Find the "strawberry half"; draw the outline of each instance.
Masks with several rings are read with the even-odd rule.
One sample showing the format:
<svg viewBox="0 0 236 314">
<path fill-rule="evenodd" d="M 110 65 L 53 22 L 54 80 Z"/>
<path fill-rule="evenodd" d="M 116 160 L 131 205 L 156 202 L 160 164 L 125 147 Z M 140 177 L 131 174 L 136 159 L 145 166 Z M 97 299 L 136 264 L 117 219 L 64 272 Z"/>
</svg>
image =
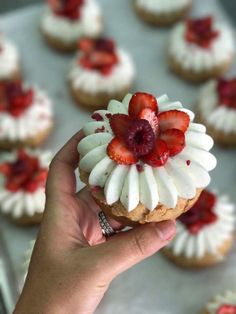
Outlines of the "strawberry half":
<svg viewBox="0 0 236 314">
<path fill-rule="evenodd" d="M 152 152 L 142 158 L 143 161 L 153 167 L 158 167 L 162 166 L 167 162 L 169 155 L 169 151 L 166 143 L 162 140 L 161 139 L 157 139 L 155 143 L 154 150 L 153 148 Z"/>
<path fill-rule="evenodd" d="M 87 53 L 91 52 L 94 48 L 94 40 L 93 40 L 89 38 L 84 38 L 80 40 L 78 45 L 80 50 L 81 50 L 86 53 Z"/>
<path fill-rule="evenodd" d="M 162 139 L 166 143 L 171 157 L 174 156 L 182 151 L 185 146 L 185 136 L 183 132 L 177 129 L 169 129 L 164 132 L 160 134 L 160 139 Z"/>
<path fill-rule="evenodd" d="M 148 121 L 151 126 L 153 131 L 156 137 L 158 135 L 159 131 L 159 124 L 158 119 L 156 114 L 153 110 L 149 108 L 144 108 L 139 114 L 139 119 L 144 119 Z"/>
<path fill-rule="evenodd" d="M 110 158 L 119 164 L 130 165 L 135 163 L 138 161 L 137 159 L 132 152 L 128 150 L 128 149 L 125 145 L 120 139 L 116 138 L 114 138 L 109 144 L 107 148 L 107 152 Z"/>
<path fill-rule="evenodd" d="M 90 59 L 90 60 L 94 67 L 107 66 L 111 66 L 117 63 L 118 60 L 116 55 L 107 52 L 101 51 L 95 51 L 91 54 Z"/>
<path fill-rule="evenodd" d="M 137 92 L 132 97 L 129 104 L 129 115 L 133 118 L 138 118 L 140 113 L 143 109 L 150 109 L 154 112 L 157 112 L 158 110 L 158 106 L 156 98 L 152 95 L 147 93 Z"/>
<path fill-rule="evenodd" d="M 112 115 L 109 121 L 111 126 L 112 130 L 116 137 L 122 140 L 126 138 L 127 134 L 127 131 L 130 126 L 132 122 L 128 115 L 122 114 L 116 114 Z"/>
<path fill-rule="evenodd" d="M 223 305 L 217 310 L 217 314 L 236 314 L 236 306 L 234 305 L 229 305 L 225 304 Z"/>
<path fill-rule="evenodd" d="M 172 110 L 168 111 L 162 112 L 158 115 L 160 131 L 163 132 L 169 129 L 177 129 L 183 132 L 186 132 L 190 122 L 190 119 L 187 113 L 177 110 Z"/>
</svg>

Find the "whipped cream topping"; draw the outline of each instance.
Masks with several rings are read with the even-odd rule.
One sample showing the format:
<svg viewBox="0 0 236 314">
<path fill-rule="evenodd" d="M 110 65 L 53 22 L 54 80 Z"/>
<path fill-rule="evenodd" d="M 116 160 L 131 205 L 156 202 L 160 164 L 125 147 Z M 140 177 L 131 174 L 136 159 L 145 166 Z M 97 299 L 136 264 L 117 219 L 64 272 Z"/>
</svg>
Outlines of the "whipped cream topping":
<svg viewBox="0 0 236 314">
<path fill-rule="evenodd" d="M 14 44 L 3 36 L 4 35 L 0 34 L 0 79 L 6 79 L 10 77 L 14 72 L 18 70 L 19 66 L 19 54 L 18 50 Z"/>
<path fill-rule="evenodd" d="M 107 203 L 110 205 L 120 200 L 124 207 L 130 212 L 140 203 L 152 212 L 159 203 L 171 208 L 176 206 L 179 197 L 186 199 L 194 198 L 196 194 L 196 188 L 203 188 L 209 184 L 210 178 L 208 171 L 212 170 L 216 165 L 216 159 L 209 151 L 213 145 L 213 141 L 211 137 L 206 134 L 206 128 L 200 124 L 193 123 L 194 113 L 184 108 L 180 102 L 171 102 L 165 94 L 157 99 L 159 112 L 165 111 L 173 109 L 184 111 L 189 115 L 191 122 L 185 134 L 186 138 L 186 145 L 182 152 L 175 156 L 169 158 L 166 164 L 162 167 L 154 168 L 147 164 L 143 164 L 143 171 L 139 171 L 135 164 L 130 166 L 117 164 L 107 156 L 107 147 L 109 143 L 114 136 L 109 123 L 109 118 L 110 114 L 122 113 L 127 114 L 130 100 L 132 95 L 128 94 L 122 102 L 114 100 L 110 101 L 107 110 L 100 110 L 96 111 L 103 119 L 103 121 L 92 121 L 87 123 L 83 129 L 85 136 L 78 145 L 78 150 L 80 154 L 80 159 L 79 168 L 89 174 L 89 184 L 92 186 L 99 186 L 104 189 L 104 193 Z"/>
<path fill-rule="evenodd" d="M 0 172 L 0 211 L 4 214 L 9 214 L 16 219 L 22 217 L 23 215 L 32 216 L 37 213 L 43 213 L 44 209 L 45 201 L 45 187 L 39 187 L 36 191 L 32 193 L 21 190 L 16 192 L 12 192 L 5 188 L 6 177 Z M 37 150 L 26 150 L 28 154 L 32 155 L 37 157 L 42 168 L 48 168 L 52 158 L 51 152 L 44 152 Z M 17 153 L 15 152 L 3 154 L 0 159 L 0 163 L 3 162 L 13 162 L 17 160 Z"/>
<path fill-rule="evenodd" d="M 43 17 L 42 24 L 42 30 L 46 33 L 53 37 L 57 38 L 62 41 L 67 43 L 71 43 L 76 42 L 81 37 L 97 37 L 102 31 L 102 20 L 101 11 L 99 6 L 95 0 L 86 0 L 81 10 L 81 15 L 80 19 L 76 21 L 72 20 L 56 15 L 48 8 Z"/>
<path fill-rule="evenodd" d="M 221 305 L 231 305 L 236 306 L 236 291 L 227 291 L 225 294 L 221 295 L 217 295 L 214 300 L 208 303 L 206 307 L 207 310 L 209 314 L 216 314 L 219 312 L 217 312 Z"/>
<path fill-rule="evenodd" d="M 192 2 L 191 0 L 174 0 L 176 1 L 170 0 L 164 0 L 166 1 L 160 0 L 135 0 L 137 1 L 137 5 L 145 10 L 150 12 L 153 13 L 153 12 L 158 14 L 161 13 L 169 13 L 174 12 L 180 10 L 184 8 Z"/>
<path fill-rule="evenodd" d="M 119 61 L 113 68 L 112 72 L 108 75 L 104 75 L 97 71 L 93 70 L 89 70 L 82 67 L 78 62 L 79 54 L 76 59 L 69 74 L 69 78 L 72 84 L 75 89 L 81 89 L 87 92 L 91 93 L 104 92 L 113 93 L 128 87 L 132 82 L 134 78 L 135 72 L 135 68 L 132 60 L 128 53 L 121 49 L 117 49 L 116 53 L 118 57 Z"/>
<path fill-rule="evenodd" d="M 203 70 L 207 70 L 226 62 L 232 58 L 235 51 L 233 35 L 229 27 L 223 24 L 219 24 L 214 25 L 214 29 L 219 32 L 219 36 L 214 39 L 209 49 L 204 49 L 194 44 L 187 42 L 185 38 L 186 27 L 186 23 L 179 23 L 173 30 L 170 38 L 169 47 L 169 55 L 180 64 L 187 70 L 191 70 L 195 72 L 200 72 Z"/>
<path fill-rule="evenodd" d="M 177 232 L 176 236 L 168 245 L 168 246 L 176 256 L 183 255 L 187 258 L 194 258 L 199 259 L 203 258 L 207 254 L 212 254 L 217 256 L 220 261 L 223 257 L 218 251 L 220 246 L 227 240 L 231 237 L 234 231 L 235 217 L 235 209 L 234 204 L 231 203 L 227 195 L 221 195 L 217 197 L 216 202 L 213 208 L 213 212 L 217 215 L 218 219 L 213 223 L 206 225 L 196 234 L 191 234 L 184 224 L 177 220 Z"/>
<path fill-rule="evenodd" d="M 0 111 L 0 140 L 19 141 L 36 136 L 38 133 L 42 132 L 51 126 L 52 122 L 52 105 L 51 101 L 48 97 L 45 92 L 38 89 L 39 88 L 34 87 L 34 96 L 32 105 L 28 108 L 18 117 L 12 115 L 8 112 Z"/>
<path fill-rule="evenodd" d="M 220 131 L 224 133 L 236 133 L 236 110 L 228 107 L 223 104 L 219 104 L 217 89 L 217 80 L 212 80 L 204 85 L 200 93 L 199 106 L 200 113 L 205 121 L 211 126 Z"/>
</svg>

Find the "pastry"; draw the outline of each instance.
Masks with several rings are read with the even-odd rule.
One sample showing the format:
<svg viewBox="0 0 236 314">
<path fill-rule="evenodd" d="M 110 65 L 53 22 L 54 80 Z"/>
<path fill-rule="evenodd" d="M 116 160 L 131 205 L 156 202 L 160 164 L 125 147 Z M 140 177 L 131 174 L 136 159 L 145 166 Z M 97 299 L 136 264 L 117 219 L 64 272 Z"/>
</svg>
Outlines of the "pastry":
<svg viewBox="0 0 236 314">
<path fill-rule="evenodd" d="M 209 184 L 210 178 L 208 172 L 216 166 L 216 159 L 209 151 L 213 145 L 213 139 L 205 133 L 205 126 L 193 123 L 194 115 L 192 111 L 184 108 L 179 101 L 170 101 L 166 95 L 156 98 L 152 94 L 138 92 L 133 95 L 128 94 L 122 102 L 114 100 L 110 101 L 107 110 L 98 110 L 93 113 L 92 120 L 84 126 L 83 131 L 85 136 L 78 145 L 78 151 L 80 155 L 79 167 L 81 180 L 88 185 L 95 200 L 106 214 L 126 224 L 141 223 L 174 219 L 187 210 L 196 202 L 203 188 Z"/>
<path fill-rule="evenodd" d="M 182 78 L 194 82 L 199 82 L 221 76 L 229 67 L 232 63 L 234 58 L 235 48 L 233 35 L 231 29 L 226 25 L 216 21 L 210 16 L 198 19 L 190 19 L 185 22 L 178 24 L 173 30 L 169 41 L 168 52 L 169 63 L 170 69 Z"/>
<path fill-rule="evenodd" d="M 101 34 L 103 27 L 102 17 L 100 8 L 96 0 L 69 0 L 65 1 L 61 0 L 48 0 L 48 6 L 42 20 L 41 27 L 42 33 L 47 43 L 53 48 L 62 52 L 71 52 L 76 50 L 78 39 L 85 36 L 90 37 L 97 37 Z"/>
<path fill-rule="evenodd" d="M 14 81 L 20 79 L 21 73 L 19 57 L 19 53 L 18 50 L 14 44 L 10 41 L 2 34 L 0 34 L 0 82 L 9 81 Z"/>
<path fill-rule="evenodd" d="M 236 291 L 227 291 L 226 293 L 219 295 L 218 295 L 212 300 L 208 303 L 202 313 L 203 314 L 236 314 Z"/>
<path fill-rule="evenodd" d="M 40 145 L 48 136 L 52 128 L 52 113 L 51 102 L 47 95 L 42 91 L 35 87 L 28 87 L 20 81 L 15 82 L 5 82 L 0 84 L 0 150 L 6 150 L 18 147 L 28 146 L 35 147 Z"/>
<path fill-rule="evenodd" d="M 118 48 L 113 40 L 108 38 L 90 39 L 86 38 L 81 40 L 79 43 L 79 52 L 69 74 L 69 83 L 71 92 L 76 102 L 87 109 L 93 109 L 106 108 L 110 99 L 116 99 L 121 100 L 129 91 L 132 86 L 134 77 L 134 66 L 131 58 L 127 52 L 122 49 Z"/>
<path fill-rule="evenodd" d="M 190 9 L 192 4 L 192 0 L 164 0 L 166 1 L 160 0 L 134 0 L 134 6 L 137 13 L 140 18 L 144 21 L 152 25 L 159 26 L 167 26 L 172 24 L 182 19 L 186 16 Z"/>
<path fill-rule="evenodd" d="M 213 80 L 207 83 L 203 88 L 199 98 L 198 105 L 198 120 L 205 124 L 209 133 L 214 139 L 218 143 L 222 145 L 229 146 L 236 146 L 236 77 L 231 79 L 225 79 Z"/>
<path fill-rule="evenodd" d="M 232 247 L 234 239 L 235 227 L 234 228 L 235 219 L 234 205 L 231 203 L 226 195 L 218 195 L 207 190 L 204 190 L 195 204 L 188 212 L 179 217 L 177 221 L 177 232 L 176 236 L 163 251 L 166 256 L 175 263 L 180 266 L 187 267 L 206 267 L 223 261 Z"/>
<path fill-rule="evenodd" d="M 47 152 L 20 149 L 10 153 L 6 153 L 1 156 L 0 163 L 0 212 L 14 223 L 21 225 L 31 225 L 40 223 L 42 218 L 45 204 L 45 187 L 49 164 L 51 160 L 51 153 Z"/>
</svg>

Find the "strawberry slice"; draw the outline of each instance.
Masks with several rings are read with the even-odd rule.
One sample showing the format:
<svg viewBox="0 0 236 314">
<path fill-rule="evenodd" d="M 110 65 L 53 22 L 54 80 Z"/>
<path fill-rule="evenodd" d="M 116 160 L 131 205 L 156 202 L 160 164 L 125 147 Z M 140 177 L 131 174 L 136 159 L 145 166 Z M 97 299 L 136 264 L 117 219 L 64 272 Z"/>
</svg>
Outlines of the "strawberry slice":
<svg viewBox="0 0 236 314">
<path fill-rule="evenodd" d="M 127 131 L 130 126 L 132 122 L 128 115 L 122 114 L 113 114 L 109 120 L 111 128 L 114 133 L 116 137 L 122 140 L 126 138 L 127 134 Z"/>
<path fill-rule="evenodd" d="M 169 152 L 170 156 L 174 156 L 182 151 L 185 146 L 185 137 L 183 132 L 177 129 L 169 129 L 164 132 L 160 134 L 160 139 L 162 139 L 166 143 L 169 150 Z"/>
<path fill-rule="evenodd" d="M 169 151 L 167 145 L 163 140 L 159 139 L 157 139 L 155 145 L 155 146 L 151 153 L 148 154 L 143 157 L 142 160 L 146 163 L 153 167 L 160 167 L 164 165 L 166 163 L 169 156 Z"/>
<path fill-rule="evenodd" d="M 207 208 L 208 208 L 212 209 L 214 206 L 216 202 L 216 196 L 211 192 L 207 190 L 203 190 L 197 202 L 196 201 L 196 206 Z"/>
<path fill-rule="evenodd" d="M 80 50 L 81 50 L 86 53 L 90 53 L 94 48 L 94 40 L 93 40 L 89 38 L 84 38 L 80 40 L 78 45 Z"/>
<path fill-rule="evenodd" d="M 203 223 L 200 221 L 199 221 L 195 222 L 195 223 L 188 226 L 188 230 L 191 234 L 195 235 L 199 233 L 198 232 L 203 228 Z"/>
<path fill-rule="evenodd" d="M 94 67 L 105 66 L 111 66 L 117 63 L 118 61 L 117 55 L 101 51 L 95 51 L 91 54 L 90 59 L 90 60 Z"/>
<path fill-rule="evenodd" d="M 119 139 L 118 138 L 114 138 L 109 144 L 107 148 L 107 152 L 110 158 L 119 164 L 130 165 L 135 163 L 138 161 L 137 159 L 132 152 L 128 150 L 124 143 Z"/>
<path fill-rule="evenodd" d="M 217 314 L 236 314 L 236 307 L 235 305 L 231 305 L 226 304 L 222 305 L 217 311 Z"/>
<path fill-rule="evenodd" d="M 187 113 L 177 110 L 172 110 L 168 111 L 162 112 L 158 115 L 160 131 L 163 132 L 169 129 L 177 129 L 183 132 L 186 132 L 190 122 L 190 119 Z"/>
<path fill-rule="evenodd" d="M 78 61 L 78 62 L 83 68 L 88 69 L 93 69 L 93 66 L 88 56 L 82 56 Z"/>
<path fill-rule="evenodd" d="M 140 113 L 143 109 L 150 109 L 154 112 L 156 113 L 158 110 L 158 106 L 156 98 L 152 95 L 147 93 L 137 92 L 132 97 L 129 104 L 129 115 L 133 118 L 138 118 Z"/>
<path fill-rule="evenodd" d="M 149 108 L 144 108 L 139 114 L 139 119 L 144 119 L 148 121 L 151 126 L 153 131 L 156 137 L 158 135 L 159 131 L 159 124 L 158 119 L 156 114 L 153 110 Z"/>
</svg>

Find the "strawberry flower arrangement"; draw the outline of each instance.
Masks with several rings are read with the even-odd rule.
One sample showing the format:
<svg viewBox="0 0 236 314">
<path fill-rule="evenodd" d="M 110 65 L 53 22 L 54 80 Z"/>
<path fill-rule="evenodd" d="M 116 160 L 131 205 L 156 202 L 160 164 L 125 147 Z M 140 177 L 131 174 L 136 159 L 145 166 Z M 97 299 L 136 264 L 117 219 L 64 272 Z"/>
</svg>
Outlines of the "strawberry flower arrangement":
<svg viewBox="0 0 236 314">
<path fill-rule="evenodd" d="M 225 80 L 227 79 L 220 79 L 218 82 L 217 86 L 217 90 L 219 102 L 219 104 L 227 107 L 232 109 L 236 109 L 236 78 L 232 78 L 234 79 Z"/>
<path fill-rule="evenodd" d="M 80 19 L 81 15 L 81 11 L 82 7 L 84 4 L 85 0 L 48 0 L 49 5 L 52 9 L 55 15 L 62 17 L 67 18 L 73 21 L 73 20 L 77 20 Z"/>
</svg>

